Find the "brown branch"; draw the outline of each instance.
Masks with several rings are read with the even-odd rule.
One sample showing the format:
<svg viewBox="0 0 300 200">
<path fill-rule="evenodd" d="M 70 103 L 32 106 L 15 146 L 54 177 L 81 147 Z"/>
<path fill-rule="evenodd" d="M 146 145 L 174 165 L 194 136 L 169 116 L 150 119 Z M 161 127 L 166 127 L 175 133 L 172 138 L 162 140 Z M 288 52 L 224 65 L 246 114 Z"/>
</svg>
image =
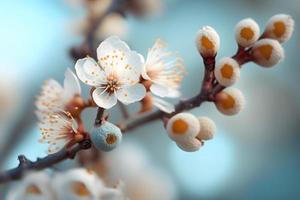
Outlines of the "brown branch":
<svg viewBox="0 0 300 200">
<path fill-rule="evenodd" d="M 64 160 L 69 159 L 73 159 L 77 153 L 78 152 L 85 149 L 89 149 L 91 146 L 91 140 L 87 139 L 69 149 L 63 149 L 60 151 L 54 154 L 49 155 L 43 158 L 39 158 L 35 161 L 34 162 L 27 159 L 24 155 L 20 155 L 18 158 L 19 162 L 19 166 L 13 169 L 0 173 L 0 183 L 4 183 L 12 180 L 16 180 L 21 178 L 25 173 L 31 170 L 42 170 L 46 168 L 48 168 Z"/>
<path fill-rule="evenodd" d="M 65 148 L 56 153 L 52 154 L 49 155 L 43 158 L 39 158 L 35 161 L 34 162 L 29 160 L 23 155 L 18 156 L 19 164 L 19 166 L 13 169 L 8 170 L 0 173 L 0 184 L 3 183 L 13 180 L 15 180 L 19 179 L 27 172 L 31 170 L 42 170 L 51 167 L 56 164 L 67 159 L 74 159 L 74 158 L 79 151 L 83 150 L 90 149 L 92 145 L 91 141 L 88 137 L 82 141 L 74 145 L 69 148 Z M 102 108 L 98 108 L 98 111 L 95 120 L 95 126 L 96 126 L 102 123 L 101 122 L 103 118 L 104 113 L 104 109 Z"/>
</svg>

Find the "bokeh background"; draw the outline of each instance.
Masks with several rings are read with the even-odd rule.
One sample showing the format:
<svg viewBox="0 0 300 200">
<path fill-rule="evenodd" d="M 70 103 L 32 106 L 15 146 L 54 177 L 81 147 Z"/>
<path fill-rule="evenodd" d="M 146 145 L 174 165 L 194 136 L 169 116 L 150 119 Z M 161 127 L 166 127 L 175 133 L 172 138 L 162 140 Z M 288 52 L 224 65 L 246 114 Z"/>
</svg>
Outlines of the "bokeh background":
<svg viewBox="0 0 300 200">
<path fill-rule="evenodd" d="M 217 58 L 233 55 L 236 49 L 234 37 L 234 26 L 241 19 L 251 17 L 256 20 L 262 29 L 269 17 L 280 12 L 292 15 L 296 22 L 294 35 L 290 41 L 285 44 L 286 56 L 285 61 L 271 69 L 265 69 L 251 63 L 243 67 L 241 79 L 237 85 L 243 92 L 247 102 L 243 112 L 233 117 L 222 116 L 213 105 L 207 103 L 191 111 L 195 114 L 208 116 L 216 122 L 218 130 L 215 139 L 206 143 L 203 149 L 194 153 L 186 153 L 180 150 L 168 137 L 159 121 L 137 129 L 126 135 L 124 143 L 137 144 L 150 156 L 150 165 L 156 166 L 170 178 L 176 187 L 177 199 L 187 200 L 210 199 L 263 199 L 300 199 L 300 144 L 300 110 L 299 67 L 300 37 L 298 29 L 300 25 L 300 0 L 231 0 L 223 1 L 213 0 L 209 1 L 199 0 L 165 0 L 162 12 L 154 16 L 141 19 L 128 15 L 127 20 L 128 32 L 125 38 L 133 49 L 145 54 L 156 38 L 161 38 L 167 42 L 171 50 L 177 50 L 184 59 L 188 74 L 183 83 L 182 92 L 184 97 L 188 97 L 198 92 L 203 72 L 203 64 L 194 44 L 196 31 L 204 25 L 210 25 L 217 30 L 221 38 L 221 49 Z M 69 54 L 70 47 L 80 44 L 82 38 L 74 33 L 74 24 L 84 13 L 83 9 L 73 7 L 61 0 L 42 1 L 38 0 L 29 0 L 25 1 L 11 0 L 9 1 L 0 1 L 0 108 L 0 136 L 1 168 L 6 169 L 17 165 L 17 155 L 21 153 L 32 159 L 45 155 L 46 145 L 38 144 L 39 133 L 34 115 L 34 101 L 44 80 L 52 77 L 62 82 L 64 72 L 67 67 L 73 68 L 74 63 Z M 85 114 L 87 122 L 92 122 L 95 112 L 91 111 Z M 19 132 L 18 136 L 7 144 L 12 132 Z M 114 119 L 120 119 L 116 108 L 112 113 Z M 6 186 L 0 186 L 1 193 L 5 194 Z"/>
</svg>

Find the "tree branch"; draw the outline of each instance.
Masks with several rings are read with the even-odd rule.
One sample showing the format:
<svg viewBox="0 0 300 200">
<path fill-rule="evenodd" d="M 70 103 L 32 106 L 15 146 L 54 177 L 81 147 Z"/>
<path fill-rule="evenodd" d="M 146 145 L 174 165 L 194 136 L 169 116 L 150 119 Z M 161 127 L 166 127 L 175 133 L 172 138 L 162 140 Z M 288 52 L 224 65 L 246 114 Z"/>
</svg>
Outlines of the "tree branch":
<svg viewBox="0 0 300 200">
<path fill-rule="evenodd" d="M 57 153 L 51 154 L 43 158 L 39 158 L 34 162 L 29 160 L 23 155 L 18 156 L 19 164 L 19 166 L 13 169 L 0 173 L 0 183 L 4 183 L 12 180 L 16 180 L 21 178 L 25 173 L 31 170 L 42 170 L 46 168 L 48 168 L 64 160 L 69 159 L 73 159 L 77 153 L 78 152 L 85 149 L 89 149 L 91 146 L 91 140 L 87 139 L 69 149 L 63 149 Z"/>
</svg>

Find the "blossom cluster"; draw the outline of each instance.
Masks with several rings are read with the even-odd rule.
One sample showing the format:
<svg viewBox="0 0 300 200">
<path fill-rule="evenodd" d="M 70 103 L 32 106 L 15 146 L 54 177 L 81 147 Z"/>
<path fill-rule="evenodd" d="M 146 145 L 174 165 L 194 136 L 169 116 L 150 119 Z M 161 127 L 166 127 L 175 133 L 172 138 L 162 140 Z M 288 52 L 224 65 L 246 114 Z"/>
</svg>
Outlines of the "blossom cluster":
<svg viewBox="0 0 300 200">
<path fill-rule="evenodd" d="M 121 142 L 122 134 L 119 127 L 103 119 L 100 126 L 96 126 L 90 133 L 85 132 L 80 115 L 84 107 L 95 106 L 105 109 L 109 109 L 116 105 L 118 101 L 126 105 L 137 102 L 141 103 L 141 112 L 151 111 L 154 105 L 164 113 L 171 114 L 167 121 L 166 129 L 170 137 L 182 149 L 186 151 L 196 151 L 203 145 L 203 141 L 213 138 L 215 130 L 215 125 L 212 120 L 204 117 L 199 119 L 191 114 L 185 113 L 177 113 L 173 105 L 162 98 L 180 98 L 180 85 L 185 74 L 182 58 L 166 49 L 166 44 L 159 38 L 149 50 L 146 57 L 133 50 L 123 41 L 116 36 L 110 36 L 102 42 L 97 49 L 97 60 L 88 56 L 77 61 L 75 65 L 76 75 L 71 70 L 67 69 L 63 86 L 54 80 L 50 80 L 45 83 L 36 103 L 38 109 L 37 113 L 42 134 L 41 142 L 49 143 L 48 153 L 54 153 L 65 147 L 71 146 L 89 137 L 97 149 L 104 151 L 109 151 L 113 149 Z M 293 19 L 288 15 L 281 14 L 273 16 L 268 22 L 265 31 L 260 36 L 260 29 L 257 23 L 252 19 L 248 18 L 240 21 L 235 28 L 235 38 L 239 47 L 236 55 L 232 57 L 224 57 L 219 60 L 209 69 L 213 74 L 213 80 L 208 84 L 224 87 L 215 92 L 214 87 L 206 92 L 212 93 L 212 100 L 220 112 L 226 115 L 235 115 L 243 109 L 245 100 L 241 91 L 232 87 L 240 78 L 240 67 L 247 62 L 252 61 L 264 67 L 270 67 L 280 62 L 284 56 L 284 51 L 281 44 L 289 39 L 292 35 L 294 23 Z M 206 26 L 198 31 L 196 39 L 196 45 L 205 62 L 209 60 L 214 60 L 220 47 L 220 38 L 218 34 L 212 27 Z M 84 84 L 91 86 L 91 98 L 87 103 L 82 99 L 80 86 L 77 76 Z"/>
<path fill-rule="evenodd" d="M 90 170 L 85 169 L 81 168 L 77 168 L 64 172 L 57 172 L 50 176 L 47 172 L 34 172 L 28 173 L 22 181 L 17 185 L 15 189 L 10 192 L 7 196 L 6 200 L 29 200 L 34 199 L 53 200 L 57 199 L 58 200 L 126 200 L 123 190 L 123 183 L 119 182 L 114 188 L 107 187 L 102 180 L 98 177 L 96 173 Z"/>
<path fill-rule="evenodd" d="M 104 109 L 109 109 L 116 105 L 118 101 L 126 105 L 140 101 L 142 105 L 141 112 L 151 111 L 152 107 L 144 108 L 148 106 L 143 103 L 150 99 L 152 104 L 164 112 L 171 113 L 175 111 L 174 105 L 162 99 L 165 98 L 175 98 L 180 96 L 179 88 L 185 73 L 182 59 L 177 55 L 167 50 L 166 45 L 162 40 L 158 39 L 150 49 L 146 58 L 135 51 L 131 50 L 127 44 L 116 36 L 111 36 L 102 42 L 97 49 L 97 61 L 88 56 L 77 61 L 75 65 L 76 75 L 68 68 L 65 74 L 64 87 L 54 80 L 49 80 L 45 82 L 40 95 L 37 100 L 36 105 L 38 109 L 36 113 L 40 122 L 39 125 L 42 132 L 42 137 L 40 141 L 49 144 L 48 154 L 53 154 L 64 148 L 79 142 L 88 137 L 92 140 L 96 148 L 105 151 L 112 150 L 121 141 L 122 135 L 120 130 L 116 125 L 104 120 L 100 127 L 96 127 L 91 131 L 90 135 L 86 133 L 80 117 L 81 111 L 86 107 L 93 106 L 97 106 Z M 80 95 L 81 90 L 78 78 L 84 83 L 91 86 L 91 99 L 86 103 Z"/>
</svg>

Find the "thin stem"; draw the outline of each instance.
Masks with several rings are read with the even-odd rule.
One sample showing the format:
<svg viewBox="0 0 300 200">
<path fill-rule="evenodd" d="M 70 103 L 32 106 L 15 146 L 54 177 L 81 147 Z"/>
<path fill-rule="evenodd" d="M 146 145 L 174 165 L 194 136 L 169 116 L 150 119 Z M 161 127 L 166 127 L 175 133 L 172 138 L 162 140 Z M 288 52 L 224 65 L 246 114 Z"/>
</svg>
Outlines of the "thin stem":
<svg viewBox="0 0 300 200">
<path fill-rule="evenodd" d="M 24 174 L 25 173 L 30 170 L 43 170 L 43 169 L 51 167 L 56 164 L 64 160 L 69 159 L 73 159 L 77 153 L 78 152 L 84 149 L 89 149 L 91 146 L 91 140 L 87 139 L 69 149 L 65 148 L 58 152 L 47 156 L 43 158 L 39 158 L 34 162 L 33 162 L 29 160 L 23 155 L 18 156 L 19 162 L 19 166 L 13 169 L 0 173 L 0 183 L 4 183 L 12 180 L 16 180 L 21 178 Z"/>
</svg>

